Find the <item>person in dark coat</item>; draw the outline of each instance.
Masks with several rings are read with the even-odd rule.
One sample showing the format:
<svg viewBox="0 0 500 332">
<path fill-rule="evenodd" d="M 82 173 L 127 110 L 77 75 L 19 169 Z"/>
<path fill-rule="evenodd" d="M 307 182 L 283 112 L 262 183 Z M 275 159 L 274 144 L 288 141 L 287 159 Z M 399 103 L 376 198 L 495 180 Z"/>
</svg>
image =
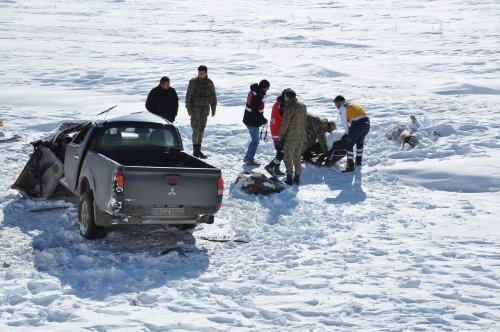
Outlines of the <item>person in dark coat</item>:
<svg viewBox="0 0 500 332">
<path fill-rule="evenodd" d="M 270 82 L 264 79 L 259 84 L 255 83 L 250 86 L 250 90 L 247 96 L 247 100 L 244 113 L 243 122 L 248 128 L 251 138 L 246 154 L 244 158 L 244 163 L 250 166 L 261 166 L 254 159 L 259 143 L 259 127 L 266 124 L 267 120 L 264 116 L 264 98 L 270 87 Z"/>
<path fill-rule="evenodd" d="M 170 81 L 168 77 L 165 76 L 161 78 L 160 83 L 157 87 L 153 88 L 148 95 L 145 106 L 148 111 L 154 114 L 156 114 L 166 119 L 171 122 L 174 122 L 178 112 L 179 104 L 179 99 L 175 89 L 170 86 Z"/>
</svg>

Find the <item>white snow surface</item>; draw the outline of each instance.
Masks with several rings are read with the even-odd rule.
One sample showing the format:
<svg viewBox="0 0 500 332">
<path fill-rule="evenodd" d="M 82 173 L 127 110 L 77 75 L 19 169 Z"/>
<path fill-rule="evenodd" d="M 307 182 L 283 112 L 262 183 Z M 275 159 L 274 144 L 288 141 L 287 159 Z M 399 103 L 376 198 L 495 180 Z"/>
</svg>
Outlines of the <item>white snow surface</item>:
<svg viewBox="0 0 500 332">
<path fill-rule="evenodd" d="M 499 224 L 500 156 L 500 6 L 496 0 L 390 1 L 203 1 L 73 1 L 0 0 L 0 118 L 4 123 L 2 138 L 16 138 L 0 143 L 0 331 L 332 331 L 500 331 L 500 228 Z M 78 234 L 77 206 L 73 200 L 23 199 L 10 187 L 27 161 L 31 141 L 44 136 L 62 121 L 88 119 L 110 106 L 119 105 L 109 116 L 144 110 L 145 97 L 163 75 L 168 75 L 183 101 L 177 122 L 189 153 L 191 129 L 183 103 L 187 84 L 200 64 L 206 64 L 220 98 L 216 116 L 209 119 L 203 147 L 209 155 L 208 162 L 222 169 L 226 185 L 223 206 L 213 225 L 202 225 L 192 232 L 183 232 L 167 227 L 122 227 L 110 232 L 103 240 L 87 241 Z M 341 122 L 330 100 L 338 93 L 365 106 L 373 125 L 366 141 L 364 166 L 351 175 L 341 174 L 345 161 L 329 169 L 304 165 L 301 185 L 270 196 L 252 196 L 230 188 L 239 173 L 250 136 L 241 121 L 249 85 L 266 77 L 271 83 L 265 113 L 269 118 L 271 106 L 284 87 L 292 87 L 310 111 Z M 427 131 L 437 130 L 442 136 L 407 152 L 384 138 L 389 126 L 406 122 L 413 113 Z M 274 157 L 273 143 L 269 140 L 260 144 L 256 158 L 264 164 Z M 51 211 L 29 212 L 44 207 L 59 207 Z M 246 241 L 212 242 L 210 238 Z"/>
</svg>

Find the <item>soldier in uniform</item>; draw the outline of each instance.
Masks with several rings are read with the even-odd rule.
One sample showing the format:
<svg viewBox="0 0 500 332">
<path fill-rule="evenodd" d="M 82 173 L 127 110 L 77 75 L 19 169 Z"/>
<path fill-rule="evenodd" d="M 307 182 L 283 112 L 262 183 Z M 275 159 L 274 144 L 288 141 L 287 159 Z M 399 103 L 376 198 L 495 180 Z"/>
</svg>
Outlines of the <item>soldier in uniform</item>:
<svg viewBox="0 0 500 332">
<path fill-rule="evenodd" d="M 186 95 L 186 106 L 188 113 L 191 118 L 191 125 L 193 132 L 192 136 L 193 148 L 193 154 L 195 157 L 204 159 L 208 157 L 201 152 L 201 147 L 203 136 L 210 110 L 211 109 L 212 118 L 216 112 L 217 101 L 215 89 L 213 82 L 208 77 L 207 73 L 208 69 L 203 65 L 198 67 L 198 76 L 190 80 Z"/>
<path fill-rule="evenodd" d="M 336 129 L 336 124 L 332 121 L 328 121 L 328 119 L 320 117 L 314 114 L 308 113 L 307 116 L 306 130 L 307 138 L 303 146 L 303 156 L 304 160 L 311 159 L 313 153 L 311 152 L 316 152 L 316 145 L 320 145 L 319 146 L 323 155 L 321 158 L 324 159 L 329 151 L 326 138 L 326 132 L 330 133 Z M 314 143 L 318 142 L 318 144 Z"/>
<path fill-rule="evenodd" d="M 367 135 L 370 129 L 370 121 L 365 111 L 360 105 L 346 101 L 344 97 L 339 94 L 333 101 L 339 112 L 346 136 L 345 143 L 346 141 L 347 168 L 341 172 L 343 173 L 352 172 L 355 170 L 354 156 L 354 144 L 357 148 L 356 153 L 356 166 L 361 166 L 365 136 Z"/>
<path fill-rule="evenodd" d="M 290 89 L 285 92 L 285 101 L 286 103 L 283 121 L 280 128 L 279 135 L 280 141 L 284 141 L 284 162 L 286 170 L 287 178 L 285 182 L 289 185 L 298 184 L 300 183 L 300 176 L 302 168 L 301 161 L 302 144 L 306 137 L 307 108 L 304 104 L 297 101 L 296 94 L 293 90 Z"/>
</svg>

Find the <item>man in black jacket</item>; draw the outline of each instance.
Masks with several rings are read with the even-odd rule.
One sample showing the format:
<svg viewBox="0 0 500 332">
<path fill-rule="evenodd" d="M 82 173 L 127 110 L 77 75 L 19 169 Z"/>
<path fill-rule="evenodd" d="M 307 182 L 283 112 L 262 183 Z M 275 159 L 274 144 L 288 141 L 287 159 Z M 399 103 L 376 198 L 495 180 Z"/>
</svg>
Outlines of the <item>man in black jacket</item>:
<svg viewBox="0 0 500 332">
<path fill-rule="evenodd" d="M 268 80 L 263 79 L 259 84 L 255 83 L 251 85 L 247 98 L 244 115 L 243 122 L 248 128 L 251 138 L 246 154 L 244 158 L 244 163 L 250 166 L 259 166 L 261 165 L 254 160 L 255 153 L 259 144 L 259 127 L 267 123 L 267 119 L 263 116 L 264 108 L 264 97 L 271 86 Z"/>
<path fill-rule="evenodd" d="M 160 83 L 157 87 L 153 88 L 148 95 L 145 106 L 148 111 L 154 114 L 156 114 L 166 119 L 171 122 L 174 122 L 178 112 L 179 102 L 178 104 L 179 99 L 175 89 L 170 86 L 170 81 L 168 77 L 165 76 L 161 78 Z"/>
</svg>

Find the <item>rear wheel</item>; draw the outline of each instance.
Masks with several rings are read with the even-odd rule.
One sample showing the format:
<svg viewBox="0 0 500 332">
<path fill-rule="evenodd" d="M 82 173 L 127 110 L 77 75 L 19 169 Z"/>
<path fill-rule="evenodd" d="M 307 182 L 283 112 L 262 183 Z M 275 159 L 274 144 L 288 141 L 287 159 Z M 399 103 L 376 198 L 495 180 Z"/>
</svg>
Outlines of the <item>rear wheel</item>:
<svg viewBox="0 0 500 332">
<path fill-rule="evenodd" d="M 195 228 L 196 226 L 196 224 L 181 224 L 177 225 L 173 225 L 180 230 L 184 231 L 185 230 L 190 230 Z"/>
<path fill-rule="evenodd" d="M 79 210 L 79 222 L 80 233 L 84 238 L 89 239 L 97 239 L 102 238 L 105 234 L 104 230 L 100 227 L 95 224 L 95 216 L 94 201 L 92 193 L 87 192 L 82 195 L 80 199 Z"/>
</svg>

